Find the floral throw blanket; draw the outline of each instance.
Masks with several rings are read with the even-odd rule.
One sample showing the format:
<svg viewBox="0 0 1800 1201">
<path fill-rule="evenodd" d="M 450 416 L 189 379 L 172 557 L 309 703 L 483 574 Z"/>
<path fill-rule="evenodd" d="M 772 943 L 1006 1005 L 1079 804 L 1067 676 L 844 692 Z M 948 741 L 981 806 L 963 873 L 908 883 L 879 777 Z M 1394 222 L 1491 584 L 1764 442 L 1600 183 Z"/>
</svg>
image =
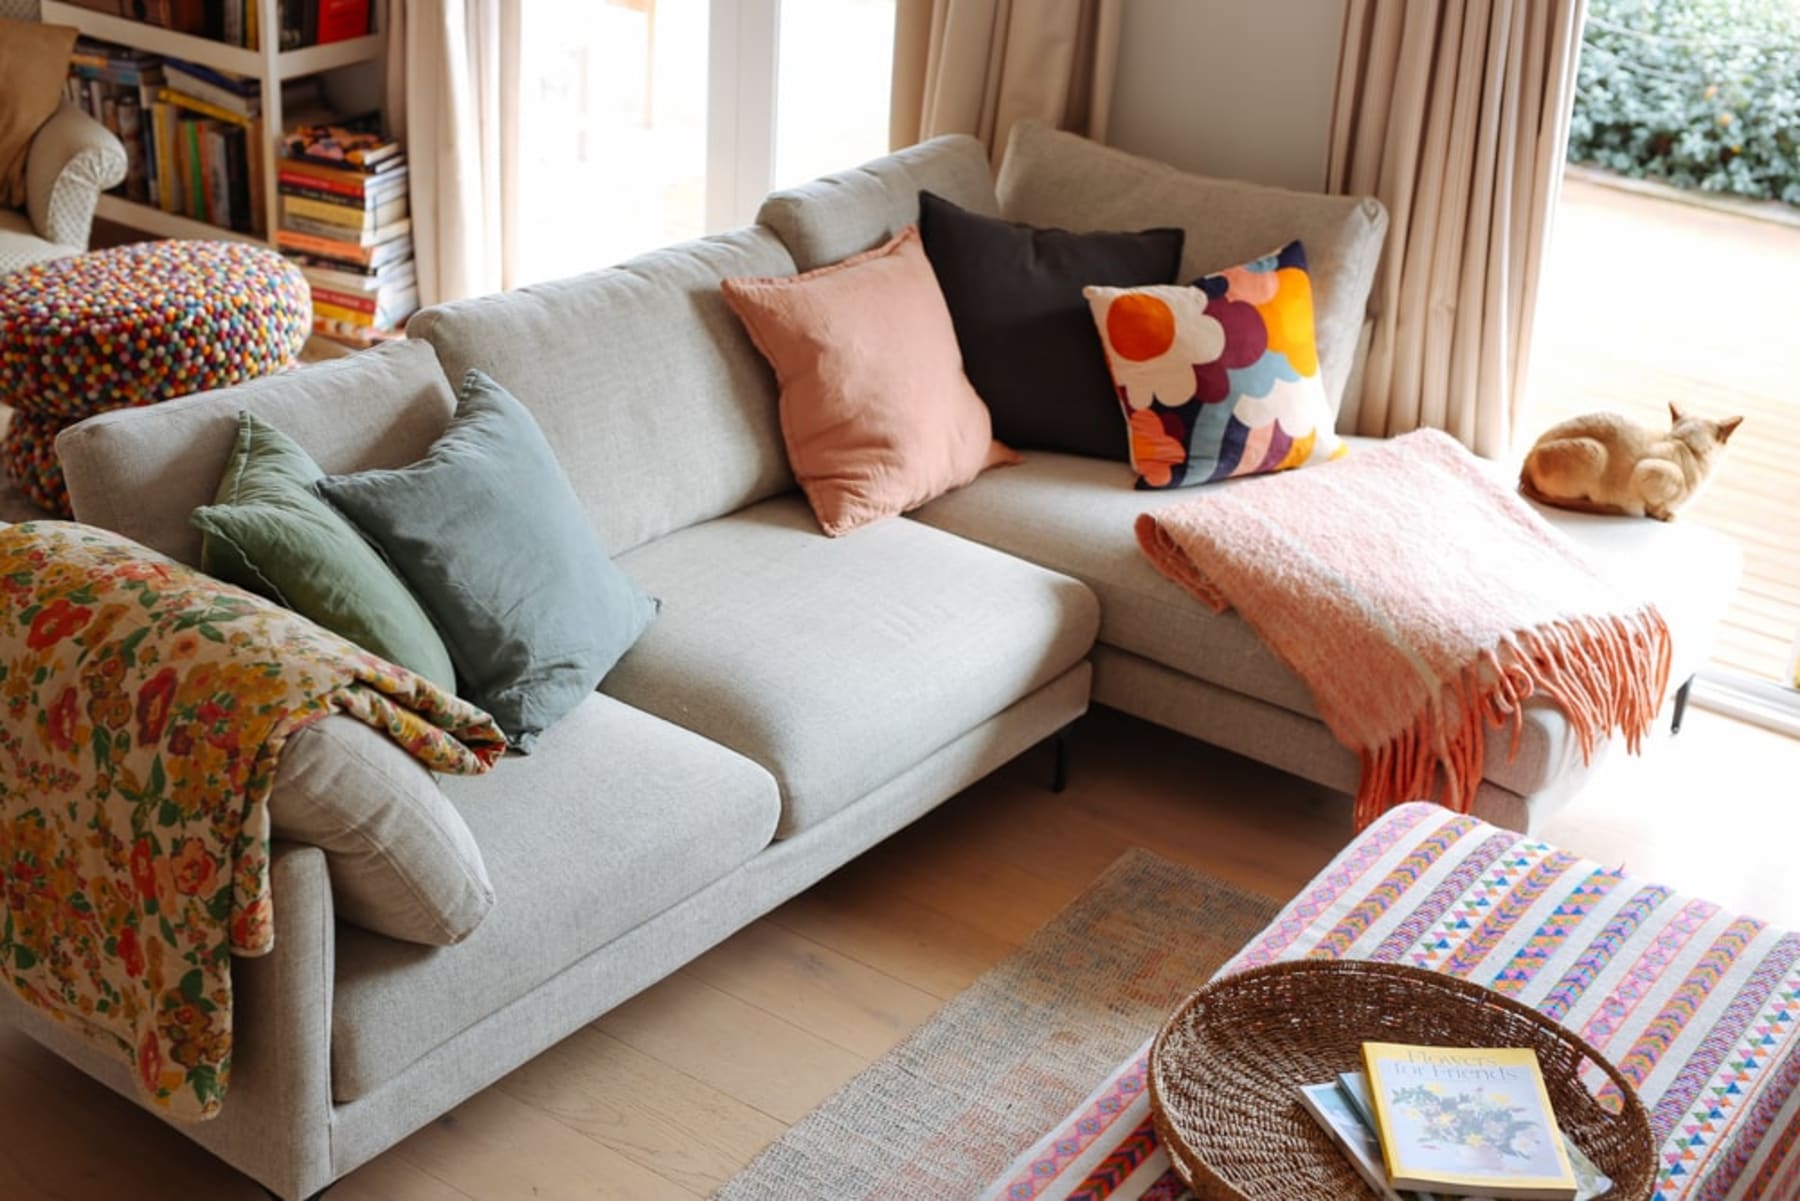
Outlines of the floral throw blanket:
<svg viewBox="0 0 1800 1201">
<path fill-rule="evenodd" d="M 179 1120 L 216 1116 L 226 1093 L 232 1061 L 231 954 L 257 956 L 272 949 L 274 932 L 268 883 L 269 797 L 284 742 L 298 730 L 337 712 L 377 727 L 432 770 L 460 774 L 483 773 L 504 752 L 504 736 L 482 711 L 298 616 L 107 532 L 73 523 L 41 522 L 0 528 L 0 817 L 0 883 L 5 893 L 0 969 L 27 1002 L 79 1027 L 133 1065 L 144 1093 Z"/>
</svg>

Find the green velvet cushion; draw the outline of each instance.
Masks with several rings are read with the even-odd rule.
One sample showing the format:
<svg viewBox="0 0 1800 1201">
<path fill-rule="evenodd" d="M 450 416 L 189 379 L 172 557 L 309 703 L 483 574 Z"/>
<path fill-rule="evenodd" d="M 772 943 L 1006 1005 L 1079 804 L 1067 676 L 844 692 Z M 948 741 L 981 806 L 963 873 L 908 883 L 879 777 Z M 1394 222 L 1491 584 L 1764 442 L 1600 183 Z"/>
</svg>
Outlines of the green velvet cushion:
<svg viewBox="0 0 1800 1201">
<path fill-rule="evenodd" d="M 324 477 L 315 488 L 380 548 L 432 616 L 450 651 L 463 696 L 488 710 L 518 749 L 529 750 L 534 738 L 588 695 L 649 624 L 656 607 L 609 558 L 544 436 L 526 408 L 483 373 L 471 369 L 464 379 L 453 421 L 422 461 L 404 468 Z"/>
<path fill-rule="evenodd" d="M 201 568 L 209 574 L 273 600 L 369 650 L 449 690 L 456 686 L 451 658 L 426 613 L 401 580 L 349 522 L 314 493 L 313 484 L 325 474 L 304 450 L 274 427 L 243 411 L 239 416 L 239 435 L 213 503 L 195 510 L 190 522 L 203 533 Z"/>
</svg>

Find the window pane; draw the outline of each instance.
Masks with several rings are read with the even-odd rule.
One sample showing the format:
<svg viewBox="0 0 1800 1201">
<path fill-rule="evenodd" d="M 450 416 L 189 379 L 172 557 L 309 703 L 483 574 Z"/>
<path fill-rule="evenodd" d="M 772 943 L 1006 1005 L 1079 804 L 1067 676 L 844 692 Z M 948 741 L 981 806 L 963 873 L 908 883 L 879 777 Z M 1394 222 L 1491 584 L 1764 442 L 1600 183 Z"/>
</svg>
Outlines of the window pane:
<svg viewBox="0 0 1800 1201">
<path fill-rule="evenodd" d="M 519 175 L 521 243 L 516 284 L 554 278 L 613 264 L 640 252 L 702 233 L 704 221 L 709 0 L 536 0 L 523 8 Z"/>
<path fill-rule="evenodd" d="M 785 187 L 877 157 L 887 152 L 895 9 L 895 0 L 781 0 L 780 17 L 774 187 Z"/>
</svg>

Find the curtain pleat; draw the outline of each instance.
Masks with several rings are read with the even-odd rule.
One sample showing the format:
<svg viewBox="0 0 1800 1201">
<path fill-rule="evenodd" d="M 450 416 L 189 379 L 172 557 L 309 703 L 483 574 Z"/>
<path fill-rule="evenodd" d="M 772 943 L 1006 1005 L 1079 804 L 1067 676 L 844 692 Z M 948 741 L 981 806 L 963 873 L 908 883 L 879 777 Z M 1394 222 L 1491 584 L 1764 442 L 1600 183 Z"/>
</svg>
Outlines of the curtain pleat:
<svg viewBox="0 0 1800 1201">
<path fill-rule="evenodd" d="M 388 105 L 390 122 L 407 144 L 414 243 L 421 303 L 425 305 L 496 291 L 514 285 L 510 268 L 517 257 L 517 156 L 522 0 L 411 0 L 390 6 Z"/>
<path fill-rule="evenodd" d="M 1122 0 L 898 0 L 890 130 L 893 149 L 948 132 L 970 133 L 989 147 L 996 165 L 1010 127 L 1020 119 L 1033 118 L 1098 139 L 1105 138 L 1118 52 Z"/>
<path fill-rule="evenodd" d="M 1390 211 L 1389 239 L 1374 288 L 1375 327 L 1364 369 L 1355 432 L 1386 437 L 1424 426 L 1443 428 L 1484 456 L 1504 456 L 1521 421 L 1533 310 L 1561 179 L 1584 0 L 1349 0 L 1337 84 L 1327 176 L 1332 191 L 1376 195 Z"/>
</svg>

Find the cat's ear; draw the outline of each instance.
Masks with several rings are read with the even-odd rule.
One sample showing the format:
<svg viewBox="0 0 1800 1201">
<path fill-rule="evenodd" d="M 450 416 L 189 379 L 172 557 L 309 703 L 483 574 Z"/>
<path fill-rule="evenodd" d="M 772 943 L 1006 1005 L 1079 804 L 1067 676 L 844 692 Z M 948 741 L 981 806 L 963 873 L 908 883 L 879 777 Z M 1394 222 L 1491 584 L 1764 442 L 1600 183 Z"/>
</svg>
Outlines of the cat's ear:
<svg viewBox="0 0 1800 1201">
<path fill-rule="evenodd" d="M 1675 403 L 1671 401 L 1668 406 L 1669 408 L 1672 425 L 1678 423 L 1682 420 L 1684 415 Z"/>
<path fill-rule="evenodd" d="M 1739 427 L 1744 419 L 1742 416 L 1735 416 L 1716 422 L 1717 440 L 1722 444 L 1728 441 L 1733 432 Z"/>
</svg>

